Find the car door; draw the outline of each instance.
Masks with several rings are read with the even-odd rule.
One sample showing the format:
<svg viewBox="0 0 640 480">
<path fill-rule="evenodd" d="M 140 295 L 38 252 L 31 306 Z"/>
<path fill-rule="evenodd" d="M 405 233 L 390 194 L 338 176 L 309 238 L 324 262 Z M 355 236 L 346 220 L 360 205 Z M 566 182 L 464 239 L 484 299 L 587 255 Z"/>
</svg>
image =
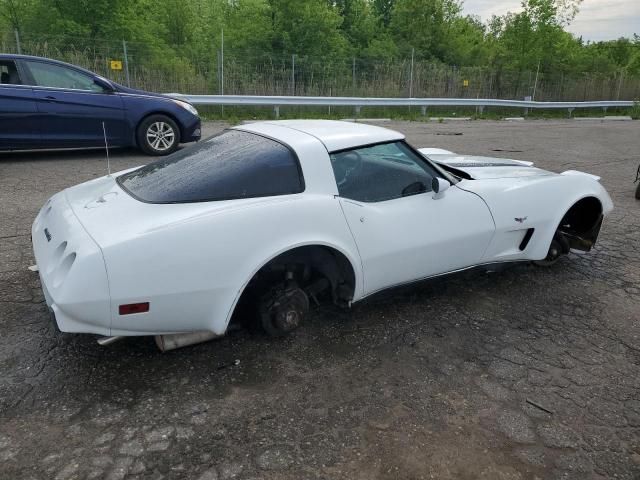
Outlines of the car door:
<svg viewBox="0 0 640 480">
<path fill-rule="evenodd" d="M 431 189 L 433 178 L 445 176 L 403 142 L 391 142 L 332 154 L 331 160 L 338 187 L 342 209 L 356 242 L 362 260 L 365 295 L 387 287 L 460 269 L 479 263 L 495 231 L 495 227 L 490 211 L 481 198 L 454 186 L 435 196 Z"/>
<path fill-rule="evenodd" d="M 123 101 L 116 92 L 106 90 L 94 82 L 94 77 L 82 71 L 63 65 L 35 60 L 24 60 L 23 64 L 31 79 L 34 97 L 39 114 L 40 128 L 43 144 L 49 147 L 56 148 L 91 147 L 104 145 L 103 122 L 109 143 L 113 146 L 127 144 L 125 137 L 127 131 Z"/>
<path fill-rule="evenodd" d="M 40 141 L 40 135 L 37 123 L 37 110 L 33 92 L 30 86 L 24 85 L 16 62 L 10 59 L 0 59 L 0 150 L 28 149 L 37 147 Z"/>
</svg>

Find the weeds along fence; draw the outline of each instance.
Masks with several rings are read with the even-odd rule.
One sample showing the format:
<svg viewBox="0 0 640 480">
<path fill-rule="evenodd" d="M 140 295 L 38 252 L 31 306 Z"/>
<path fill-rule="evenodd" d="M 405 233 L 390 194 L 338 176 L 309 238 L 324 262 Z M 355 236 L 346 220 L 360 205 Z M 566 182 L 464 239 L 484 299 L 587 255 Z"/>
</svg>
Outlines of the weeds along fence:
<svg viewBox="0 0 640 480">
<path fill-rule="evenodd" d="M 124 42 L 118 41 L 95 42 L 82 38 L 21 38 L 19 47 L 13 33 L 0 34 L 0 51 L 6 53 L 21 53 L 57 59 L 85 67 L 119 83 L 127 84 L 126 69 L 128 65 L 129 82 L 132 87 L 153 91 L 193 94 L 326 96 L 472 98 L 521 99 L 531 96 L 540 101 L 637 100 L 640 96 L 640 78 L 628 76 L 623 72 L 608 74 L 588 72 L 577 74 L 557 72 L 513 71 L 479 67 L 459 67 L 406 59 L 378 62 L 354 58 L 337 61 L 323 60 L 293 55 L 277 56 L 255 52 L 227 51 L 223 57 L 219 51 L 187 54 L 183 56 L 155 50 L 144 44 L 126 43 L 127 54 L 125 63 Z M 111 60 L 121 60 L 123 70 L 111 70 Z"/>
</svg>

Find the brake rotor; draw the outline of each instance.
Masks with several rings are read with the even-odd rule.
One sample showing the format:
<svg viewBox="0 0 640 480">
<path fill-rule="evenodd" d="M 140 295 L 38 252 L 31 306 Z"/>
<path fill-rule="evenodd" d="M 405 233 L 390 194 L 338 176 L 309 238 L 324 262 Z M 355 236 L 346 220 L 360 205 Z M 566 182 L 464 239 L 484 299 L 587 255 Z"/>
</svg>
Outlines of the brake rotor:
<svg viewBox="0 0 640 480">
<path fill-rule="evenodd" d="M 293 286 L 285 289 L 276 289 L 263 297 L 261 308 L 261 320 L 262 326 L 266 333 L 272 336 L 283 336 L 291 332 L 299 327 L 309 309 L 309 301 L 305 292 L 297 286 Z"/>
</svg>

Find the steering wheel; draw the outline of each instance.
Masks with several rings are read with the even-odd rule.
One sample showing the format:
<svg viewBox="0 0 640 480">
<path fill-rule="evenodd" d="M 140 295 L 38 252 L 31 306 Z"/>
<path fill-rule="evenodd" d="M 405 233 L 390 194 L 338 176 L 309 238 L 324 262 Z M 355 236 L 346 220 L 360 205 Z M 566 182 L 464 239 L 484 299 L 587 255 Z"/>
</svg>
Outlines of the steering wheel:
<svg viewBox="0 0 640 480">
<path fill-rule="evenodd" d="M 345 184 L 351 176 L 357 175 L 362 170 L 363 162 L 361 155 L 355 151 L 350 151 L 332 155 L 331 160 L 338 187 Z"/>
</svg>

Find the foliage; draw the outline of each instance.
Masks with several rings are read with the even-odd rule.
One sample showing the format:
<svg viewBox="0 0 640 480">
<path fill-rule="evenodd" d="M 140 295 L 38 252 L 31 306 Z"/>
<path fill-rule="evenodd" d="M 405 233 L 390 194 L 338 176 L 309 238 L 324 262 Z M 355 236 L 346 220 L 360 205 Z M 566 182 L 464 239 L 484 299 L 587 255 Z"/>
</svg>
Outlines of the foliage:
<svg viewBox="0 0 640 480">
<path fill-rule="evenodd" d="M 552 71 L 564 74 L 588 72 L 617 75 L 640 76 L 640 38 L 636 36 L 607 42 L 588 43 L 564 30 L 575 16 L 582 0 L 522 0 L 522 11 L 493 18 L 485 24 L 480 19 L 464 15 L 461 0 L 52 0 L 0 0 L 0 41 L 12 43 L 16 29 L 24 41 L 32 40 L 51 48 L 64 49 L 69 46 L 108 54 L 121 48 L 122 41 L 126 39 L 137 62 L 168 71 L 216 72 L 223 35 L 225 55 L 247 61 L 287 62 L 295 54 L 298 59 L 349 64 L 353 57 L 364 63 L 381 63 L 407 59 L 414 51 L 416 61 L 424 60 L 460 67 L 489 67 L 496 71 Z"/>
</svg>

